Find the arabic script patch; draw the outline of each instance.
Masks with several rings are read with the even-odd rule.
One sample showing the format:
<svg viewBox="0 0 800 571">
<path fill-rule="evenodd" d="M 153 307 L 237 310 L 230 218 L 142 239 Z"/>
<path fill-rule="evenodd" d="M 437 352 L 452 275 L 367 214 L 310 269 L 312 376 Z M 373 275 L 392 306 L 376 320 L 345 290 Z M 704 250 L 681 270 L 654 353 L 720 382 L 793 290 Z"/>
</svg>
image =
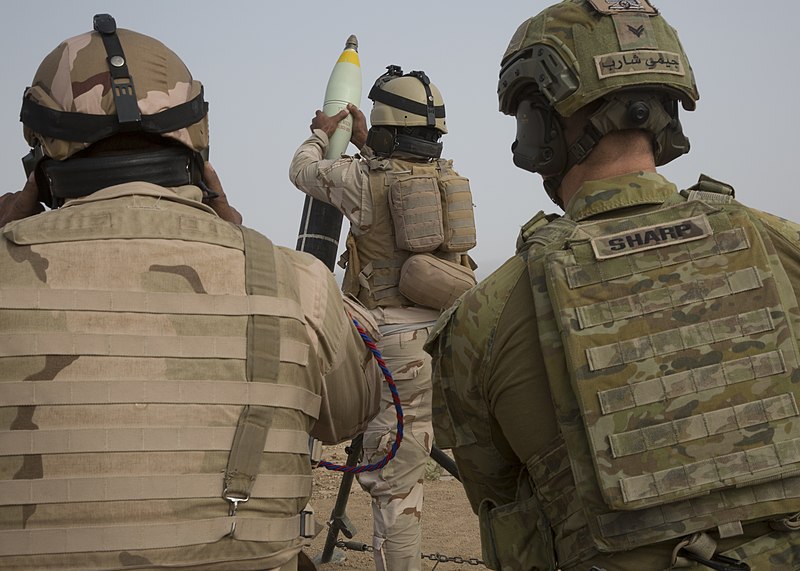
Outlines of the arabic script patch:
<svg viewBox="0 0 800 571">
<path fill-rule="evenodd" d="M 663 73 L 684 76 L 685 71 L 680 54 L 657 50 L 633 50 L 622 52 L 617 52 L 594 56 L 599 79 L 606 79 L 613 76 L 648 73 Z"/>
</svg>

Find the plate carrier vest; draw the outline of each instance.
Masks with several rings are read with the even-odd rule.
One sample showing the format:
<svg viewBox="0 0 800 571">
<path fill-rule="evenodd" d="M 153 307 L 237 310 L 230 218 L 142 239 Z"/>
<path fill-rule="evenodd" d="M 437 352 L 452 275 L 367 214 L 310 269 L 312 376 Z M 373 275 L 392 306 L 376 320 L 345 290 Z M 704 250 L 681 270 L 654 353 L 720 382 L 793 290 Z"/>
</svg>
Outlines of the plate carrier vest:
<svg viewBox="0 0 800 571">
<path fill-rule="evenodd" d="M 562 436 L 526 464 L 531 486 L 521 485 L 518 502 L 500 508 L 511 522 L 526 510 L 563 567 L 590 559 L 593 553 L 622 551 L 715 528 L 723 538 L 741 533 L 742 522 L 777 518 L 800 511 L 800 375 L 798 337 L 800 313 L 794 291 L 763 225 L 748 209 L 733 201 L 731 187 L 719 194 L 719 184 L 703 184 L 677 195 L 656 210 L 624 218 L 584 223 L 540 218 L 528 231 L 528 264 L 537 316 L 556 314 L 553 320 L 540 320 L 540 342 L 546 354 L 564 354 L 566 359 L 550 358 L 545 364 Z"/>
<path fill-rule="evenodd" d="M 161 202 L 162 207 L 136 207 L 141 197 L 131 196 L 57 210 L 5 226 L 0 267 L 13 270 L 0 293 L 0 498 L 0 566 L 4 569 L 115 569 L 166 566 L 192 568 L 213 563 L 215 569 L 274 568 L 291 560 L 314 533 L 312 515 L 304 510 L 312 490 L 308 433 L 320 409 L 321 375 L 307 332 L 291 258 L 257 232 L 221 221 L 193 207 Z"/>
<path fill-rule="evenodd" d="M 430 253 L 444 260 L 468 266 L 466 252 L 476 244 L 472 197 L 468 179 L 460 176 L 452 169 L 452 161 L 442 159 L 427 163 L 382 158 L 369 160 L 369 182 L 374 214 L 372 227 L 367 233 L 356 236 L 351 232 L 347 239 L 347 251 L 340 263 L 346 269 L 343 284 L 343 292 L 356 296 L 367 308 L 414 306 L 413 302 L 401 294 L 398 286 L 403 265 L 414 253 Z"/>
</svg>

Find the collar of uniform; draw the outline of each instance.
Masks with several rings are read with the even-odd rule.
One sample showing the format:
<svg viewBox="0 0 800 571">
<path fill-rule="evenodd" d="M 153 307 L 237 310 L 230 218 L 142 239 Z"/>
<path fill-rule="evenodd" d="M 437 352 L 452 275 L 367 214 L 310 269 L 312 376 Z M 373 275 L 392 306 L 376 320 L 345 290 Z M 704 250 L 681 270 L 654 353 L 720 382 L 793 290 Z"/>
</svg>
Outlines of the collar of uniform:
<svg viewBox="0 0 800 571">
<path fill-rule="evenodd" d="M 565 210 L 566 217 L 575 221 L 581 221 L 597 215 L 628 207 L 662 203 L 671 195 L 677 192 L 677 187 L 658 173 L 640 171 L 609 178 L 585 182 L 571 199 Z"/>
<path fill-rule="evenodd" d="M 67 200 L 62 207 L 63 208 L 129 196 L 149 196 L 159 200 L 163 200 L 180 203 L 197 208 L 216 215 L 212 208 L 202 203 L 202 192 L 198 187 L 191 185 L 169 188 L 163 187 L 150 183 L 137 181 L 119 184 L 99 190 L 85 197 Z"/>
</svg>

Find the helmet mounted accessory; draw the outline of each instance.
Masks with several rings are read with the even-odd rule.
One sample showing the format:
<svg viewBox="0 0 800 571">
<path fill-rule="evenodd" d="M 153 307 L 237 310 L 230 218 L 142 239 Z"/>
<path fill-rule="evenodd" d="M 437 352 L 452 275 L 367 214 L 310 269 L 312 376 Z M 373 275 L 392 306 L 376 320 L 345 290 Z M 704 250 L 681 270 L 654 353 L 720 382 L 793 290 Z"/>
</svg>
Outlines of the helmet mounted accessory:
<svg viewBox="0 0 800 571">
<path fill-rule="evenodd" d="M 498 87 L 499 111 L 517 117 L 517 136 L 512 148 L 514 163 L 521 168 L 543 174 L 545 189 L 553 201 L 563 207 L 557 193 L 564 175 L 575 165 L 585 160 L 603 136 L 615 130 L 641 129 L 651 133 L 656 164 L 660 166 L 687 152 L 690 146 L 679 121 L 677 102 L 682 101 L 685 110 L 693 110 L 699 97 L 691 68 L 676 33 L 648 0 L 564 0 L 522 23 L 514 34 L 502 59 Z M 594 102 L 582 131 L 574 140 L 554 143 L 553 131 L 563 140 L 563 120 Z M 555 112 L 555 120 L 548 120 L 545 111 L 548 106 Z"/>
<path fill-rule="evenodd" d="M 100 34 L 107 53 L 108 66 L 111 78 L 111 87 L 115 102 L 118 123 L 121 131 L 129 131 L 138 130 L 141 122 L 141 116 L 133 82 L 128 70 L 126 59 L 117 33 L 116 22 L 110 14 L 96 14 L 93 19 L 93 29 Z"/>
<path fill-rule="evenodd" d="M 385 73 L 377 79 L 367 97 L 377 105 L 382 105 L 392 110 L 390 115 L 400 111 L 422 120 L 407 121 L 396 118 L 382 121 L 377 125 L 373 109 L 372 124 L 368 133 L 367 144 L 378 156 L 389 157 L 396 153 L 404 153 L 428 159 L 436 159 L 441 156 L 442 144 L 438 139 L 446 130 L 443 123 L 445 116 L 444 104 L 436 105 L 436 99 L 440 96 L 424 71 L 414 71 L 404 74 L 400 66 L 390 65 Z M 385 89 L 388 83 L 400 79 L 413 78 L 422 86 L 424 93 L 424 101 L 419 101 Z M 408 115 L 402 115 L 406 120 Z"/>
<path fill-rule="evenodd" d="M 39 103 L 30 95 L 31 87 L 24 90 L 20 121 L 34 133 L 31 150 L 22 160 L 27 177 L 34 171 L 41 199 L 53 208 L 61 207 L 65 199 L 85 196 L 106 187 L 133 181 L 142 181 L 165 186 L 196 185 L 202 189 L 204 201 L 218 196 L 205 185 L 202 176 L 208 149 L 195 150 L 163 137 L 164 133 L 172 133 L 201 121 L 207 116 L 208 108 L 201 85 L 197 95 L 191 99 L 153 114 L 141 115 L 134 84 L 113 16 L 107 14 L 96 14 L 93 19 L 93 28 L 100 36 L 105 50 L 111 90 L 114 102 L 114 113 L 106 115 L 57 110 Z M 155 135 L 161 148 L 125 153 L 112 153 L 89 157 L 78 155 L 61 161 L 49 157 L 36 135 L 88 146 L 118 134 L 141 133 Z"/>
</svg>

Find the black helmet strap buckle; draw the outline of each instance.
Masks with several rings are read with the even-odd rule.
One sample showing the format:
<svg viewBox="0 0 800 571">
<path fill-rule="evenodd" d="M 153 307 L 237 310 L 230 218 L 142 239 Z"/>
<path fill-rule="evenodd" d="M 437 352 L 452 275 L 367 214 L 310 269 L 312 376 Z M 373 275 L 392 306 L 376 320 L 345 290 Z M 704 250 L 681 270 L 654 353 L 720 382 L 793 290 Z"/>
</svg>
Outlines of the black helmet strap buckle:
<svg viewBox="0 0 800 571">
<path fill-rule="evenodd" d="M 107 54 L 107 59 L 111 80 L 112 93 L 114 97 L 118 120 L 122 131 L 138 129 L 141 119 L 137 98 L 134 87 L 133 81 L 128 70 L 126 58 L 117 34 L 116 22 L 110 14 L 98 14 L 94 16 L 93 23 L 94 30 L 100 34 Z"/>
<path fill-rule="evenodd" d="M 411 71 L 408 75 L 417 78 L 422 84 L 426 94 L 426 111 L 427 125 L 431 127 L 435 126 L 436 118 L 434 104 L 434 99 L 430 87 L 430 81 L 427 75 L 422 71 Z"/>
</svg>

